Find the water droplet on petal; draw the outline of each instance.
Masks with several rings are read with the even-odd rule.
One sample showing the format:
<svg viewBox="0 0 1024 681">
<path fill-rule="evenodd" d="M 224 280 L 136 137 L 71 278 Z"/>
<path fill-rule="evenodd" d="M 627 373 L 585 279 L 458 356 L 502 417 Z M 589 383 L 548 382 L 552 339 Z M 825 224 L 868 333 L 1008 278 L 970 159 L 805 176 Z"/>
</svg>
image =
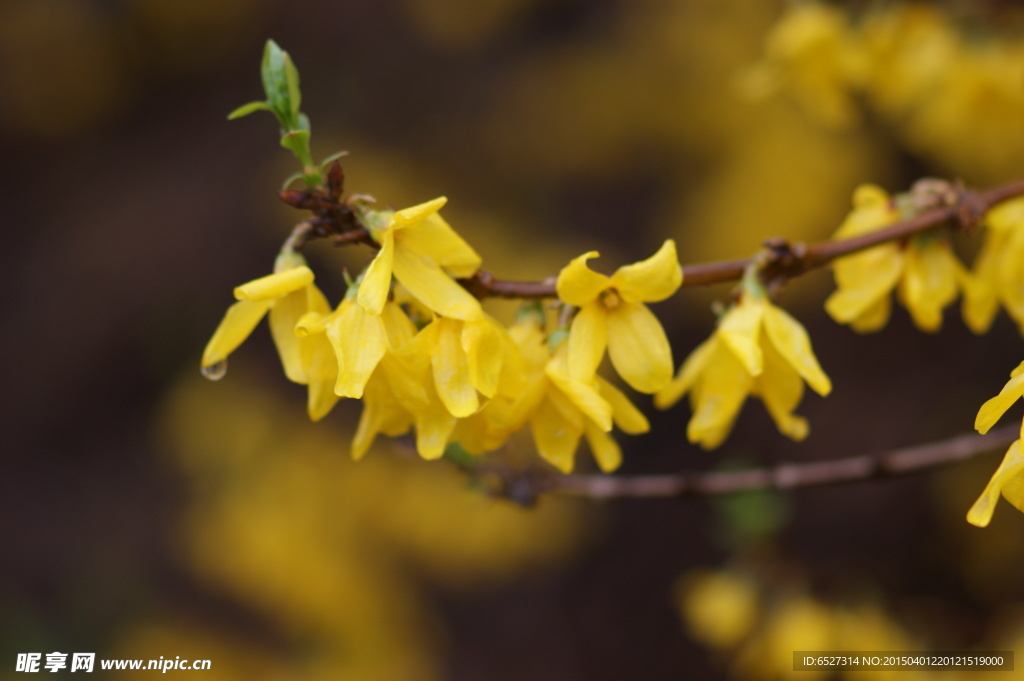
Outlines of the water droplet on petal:
<svg viewBox="0 0 1024 681">
<path fill-rule="evenodd" d="M 202 375 L 209 380 L 214 381 L 218 381 L 226 375 L 227 369 L 227 358 L 210 365 L 202 367 L 201 370 Z"/>
</svg>

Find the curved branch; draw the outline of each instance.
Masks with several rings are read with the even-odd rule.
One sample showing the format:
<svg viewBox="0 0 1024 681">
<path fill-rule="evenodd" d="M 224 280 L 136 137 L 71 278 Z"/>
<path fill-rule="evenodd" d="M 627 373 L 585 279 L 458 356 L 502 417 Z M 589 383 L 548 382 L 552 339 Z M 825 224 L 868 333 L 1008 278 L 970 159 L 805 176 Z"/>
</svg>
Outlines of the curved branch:
<svg viewBox="0 0 1024 681">
<path fill-rule="evenodd" d="M 967 460 L 1008 445 L 1020 437 L 1020 426 L 1009 426 L 981 435 L 969 434 L 938 442 L 880 453 L 833 460 L 783 464 L 771 467 L 735 471 L 623 477 L 596 475 L 572 475 L 546 478 L 536 482 L 543 492 L 554 492 L 597 499 L 628 498 L 668 498 L 690 496 L 707 496 L 769 489 L 782 490 L 868 480 L 911 473 Z"/>
</svg>

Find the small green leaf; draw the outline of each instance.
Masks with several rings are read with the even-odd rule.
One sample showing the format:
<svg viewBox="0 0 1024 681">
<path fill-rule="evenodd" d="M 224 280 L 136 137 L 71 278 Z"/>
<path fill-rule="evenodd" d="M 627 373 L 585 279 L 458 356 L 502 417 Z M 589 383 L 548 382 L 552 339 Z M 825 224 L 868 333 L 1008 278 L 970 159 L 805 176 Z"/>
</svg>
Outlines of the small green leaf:
<svg viewBox="0 0 1024 681">
<path fill-rule="evenodd" d="M 264 90 L 267 97 L 267 102 L 273 109 L 277 115 L 283 127 L 287 130 L 295 128 L 291 124 L 295 118 L 289 101 L 290 98 L 286 72 L 286 53 L 272 40 L 267 40 L 261 67 L 261 74 Z"/>
<path fill-rule="evenodd" d="M 307 132 L 311 132 L 311 128 L 309 119 L 307 115 L 299 112 L 296 127 L 292 129 L 302 130 Z"/>
<path fill-rule="evenodd" d="M 264 101 L 253 101 L 237 108 L 227 115 L 228 120 L 234 120 L 248 115 L 254 112 L 263 110 L 273 112 L 273 108 Z"/>
<path fill-rule="evenodd" d="M 299 115 L 299 111 L 301 100 L 300 81 L 298 71 L 289 55 L 284 52 L 284 63 L 285 75 L 289 98 L 291 114 L 295 116 Z M 307 124 L 304 129 L 308 129 L 308 121 Z"/>
</svg>

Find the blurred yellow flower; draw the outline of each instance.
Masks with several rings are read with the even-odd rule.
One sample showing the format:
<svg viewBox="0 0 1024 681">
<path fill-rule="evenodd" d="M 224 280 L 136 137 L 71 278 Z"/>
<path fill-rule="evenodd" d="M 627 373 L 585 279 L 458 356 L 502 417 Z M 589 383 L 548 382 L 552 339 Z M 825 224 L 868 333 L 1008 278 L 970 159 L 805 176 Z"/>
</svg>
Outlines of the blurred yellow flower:
<svg viewBox="0 0 1024 681">
<path fill-rule="evenodd" d="M 613 365 L 621 377 L 638 392 L 653 393 L 665 386 L 671 379 L 672 371 L 671 349 L 660 322 L 643 303 L 661 301 L 672 295 L 682 284 L 682 270 L 677 258 L 674 240 L 666 240 L 661 249 L 653 256 L 643 261 L 619 268 L 611 277 L 592 271 L 586 261 L 599 255 L 594 250 L 575 259 L 560 272 L 557 281 L 558 296 L 563 302 L 580 308 L 571 326 L 567 352 L 567 374 L 576 380 L 586 382 L 592 380 L 607 348 Z"/>
<path fill-rule="evenodd" d="M 976 259 L 970 284 L 965 291 L 963 311 L 965 321 L 975 333 L 984 333 L 990 328 L 1000 301 L 1016 323 L 1024 336 L 1024 269 L 1019 264 L 1024 261 L 1024 199 L 1016 199 L 999 205 L 988 212 L 985 219 L 986 230 L 984 243 Z"/>
<path fill-rule="evenodd" d="M 820 670 L 793 672 L 793 651 L 798 650 L 826 651 L 831 650 L 844 650 L 839 645 L 833 612 L 824 604 L 803 594 L 784 599 L 774 607 L 754 636 L 741 647 L 734 662 L 734 677 L 742 679 L 776 679 L 780 678 L 821 679 L 831 676 L 829 672 Z"/>
<path fill-rule="evenodd" d="M 806 420 L 792 414 L 803 395 L 803 381 L 823 397 L 831 392 L 831 381 L 818 364 L 805 329 L 797 321 L 765 298 L 747 293 L 723 317 L 711 338 L 696 348 L 682 365 L 675 379 L 664 389 L 655 395 L 655 405 L 663 409 L 668 408 L 689 391 L 694 413 L 687 427 L 688 440 L 709 449 L 719 446 L 728 434 L 748 394 L 760 396 L 781 433 L 795 440 L 802 440 L 809 433 Z"/>
<path fill-rule="evenodd" d="M 678 588 L 678 597 L 682 616 L 691 634 L 695 640 L 717 649 L 734 648 L 752 630 L 760 612 L 757 586 L 752 580 L 734 572 L 695 570 L 687 574 L 681 581 Z"/>
<path fill-rule="evenodd" d="M 914 322 L 920 329 L 929 332 L 939 331 L 942 321 L 942 310 L 954 300 L 961 288 L 969 289 L 968 275 L 952 251 L 947 240 L 936 234 L 925 234 L 909 240 L 906 244 L 886 243 L 855 254 L 839 258 L 833 265 L 837 289 L 825 302 L 825 309 L 837 322 L 850 325 L 855 330 L 863 333 L 877 331 L 887 323 L 891 312 L 890 292 L 897 287 L 900 301 L 909 311 Z M 901 212 L 884 190 L 872 185 L 861 185 L 854 193 L 854 209 L 834 235 L 836 239 L 847 239 L 878 230 L 901 219 Z"/>
<path fill-rule="evenodd" d="M 222 376 L 228 356 L 245 340 L 268 311 L 272 335 L 288 380 L 309 386 L 309 415 L 317 421 L 328 413 L 336 401 L 332 390 L 338 372 L 329 345 L 323 337 L 298 335 L 295 330 L 303 316 L 325 316 L 331 311 L 327 300 L 313 282 L 315 276 L 298 254 L 287 252 L 278 259 L 275 273 L 249 282 L 236 288 L 234 294 L 239 301 L 231 306 L 206 347 L 201 364 L 204 375 L 215 379 Z"/>
<path fill-rule="evenodd" d="M 830 128 L 847 128 L 859 122 L 860 115 L 849 86 L 860 78 L 862 59 L 850 34 L 849 22 L 843 9 L 816 3 L 801 3 L 792 7 L 773 28 L 766 41 L 764 60 L 743 76 L 738 85 L 745 94 L 758 98 L 784 88 L 815 121 Z"/>
<path fill-rule="evenodd" d="M 444 196 L 397 212 L 383 211 L 365 211 L 362 222 L 368 225 L 372 237 L 382 246 L 366 271 L 357 300 L 370 314 L 380 314 L 388 297 L 392 275 L 415 297 L 430 309 L 443 316 L 463 320 L 474 318 L 482 313 L 479 301 L 451 278 L 472 276 L 479 268 L 481 260 L 472 248 L 456 234 L 437 212 L 448 201 Z"/>
</svg>

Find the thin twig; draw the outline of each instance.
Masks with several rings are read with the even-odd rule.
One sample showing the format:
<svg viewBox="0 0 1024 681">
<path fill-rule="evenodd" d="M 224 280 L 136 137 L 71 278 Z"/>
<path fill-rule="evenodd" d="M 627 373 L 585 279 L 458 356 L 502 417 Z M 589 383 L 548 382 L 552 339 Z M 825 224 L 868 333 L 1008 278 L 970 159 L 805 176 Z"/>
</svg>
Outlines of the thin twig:
<svg viewBox="0 0 1024 681">
<path fill-rule="evenodd" d="M 977 192 L 964 189 L 957 191 L 955 201 L 949 205 L 928 210 L 910 219 L 898 222 L 873 232 L 848 239 L 827 241 L 812 245 L 792 244 L 783 239 L 770 239 L 765 244 L 772 253 L 777 274 L 791 278 L 827 264 L 837 258 L 864 250 L 888 242 L 901 240 L 936 227 L 955 218 L 963 228 L 974 228 L 988 209 L 1001 202 L 1024 194 L 1024 178 L 983 192 Z M 464 285 L 478 297 L 531 298 L 556 297 L 555 282 L 550 278 L 542 282 L 521 282 L 498 280 L 488 273 L 480 270 L 472 279 L 464 280 Z M 688 265 L 683 267 L 683 286 L 705 285 L 740 280 L 753 258 Z"/>
<path fill-rule="evenodd" d="M 689 496 L 707 496 L 769 489 L 782 490 L 868 480 L 911 473 L 967 460 L 1009 445 L 1020 436 L 1020 426 L 1007 426 L 982 435 L 969 434 L 919 446 L 835 460 L 783 464 L 771 467 L 721 472 L 689 472 L 676 474 L 624 477 L 597 475 L 554 476 L 536 481 L 542 492 L 553 492 L 596 499 L 631 498 L 665 498 Z"/>
</svg>

